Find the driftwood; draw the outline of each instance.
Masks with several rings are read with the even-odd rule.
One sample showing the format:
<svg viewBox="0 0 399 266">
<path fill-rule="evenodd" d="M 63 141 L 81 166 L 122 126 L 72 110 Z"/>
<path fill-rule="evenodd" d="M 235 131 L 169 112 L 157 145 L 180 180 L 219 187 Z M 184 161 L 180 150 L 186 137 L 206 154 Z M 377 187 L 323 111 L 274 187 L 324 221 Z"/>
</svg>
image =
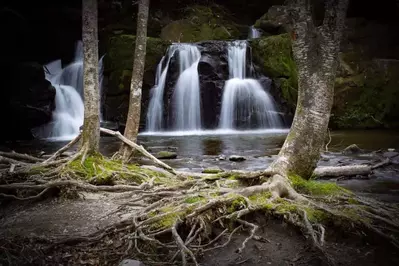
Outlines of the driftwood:
<svg viewBox="0 0 399 266">
<path fill-rule="evenodd" d="M 339 166 L 335 166 L 317 167 L 314 171 L 314 175 L 318 177 L 331 177 L 348 176 L 365 175 L 369 175 L 373 170 L 384 166 L 390 164 L 390 161 L 391 160 L 387 159 L 383 161 L 372 165 L 355 165 Z"/>
<path fill-rule="evenodd" d="M 29 154 L 23 154 L 15 152 L 6 152 L 0 151 L 0 156 L 8 157 L 9 158 L 18 160 L 22 160 L 31 162 L 35 163 L 36 162 L 40 162 L 44 160 L 42 159 L 28 155 Z"/>
<path fill-rule="evenodd" d="M 175 170 L 173 168 L 166 164 L 161 161 L 145 150 L 143 146 L 137 144 L 123 136 L 119 131 L 113 131 L 108 129 L 102 128 L 100 128 L 100 131 L 109 135 L 117 137 L 119 139 L 132 148 L 137 150 L 152 161 L 163 168 L 174 174 L 176 174 Z"/>
</svg>

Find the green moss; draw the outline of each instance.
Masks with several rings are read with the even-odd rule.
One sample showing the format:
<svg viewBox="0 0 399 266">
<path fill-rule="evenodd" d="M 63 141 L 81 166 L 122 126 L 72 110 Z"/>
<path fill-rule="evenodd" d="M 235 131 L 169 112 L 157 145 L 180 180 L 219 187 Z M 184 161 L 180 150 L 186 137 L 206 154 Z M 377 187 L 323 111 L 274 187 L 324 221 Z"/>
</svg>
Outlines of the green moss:
<svg viewBox="0 0 399 266">
<path fill-rule="evenodd" d="M 295 62 L 293 58 L 291 47 L 291 41 L 288 34 L 282 34 L 280 35 L 268 36 L 252 40 L 251 43 L 254 61 L 261 66 L 266 74 L 278 83 L 283 97 L 292 107 L 294 107 L 297 99 L 297 90 L 298 86 L 297 82 L 298 76 Z"/>
<path fill-rule="evenodd" d="M 207 200 L 202 196 L 192 196 L 194 197 L 189 197 L 184 200 L 185 203 L 192 204 L 199 202 L 204 202 Z"/>
<path fill-rule="evenodd" d="M 240 34 L 239 25 L 233 22 L 233 18 L 225 9 L 218 5 L 212 4 L 214 5 L 208 6 L 195 5 L 185 8 L 182 19 L 174 21 L 170 23 L 161 30 L 161 38 L 168 41 L 177 42 L 196 42 L 206 40 L 219 40 L 234 39 L 238 38 Z"/>
<path fill-rule="evenodd" d="M 299 192 L 311 195 L 331 195 L 346 194 L 350 193 L 349 191 L 345 189 L 334 183 L 328 182 L 322 182 L 311 180 L 306 180 L 296 175 L 290 175 L 289 178 L 292 184 L 293 188 Z"/>
<path fill-rule="evenodd" d="M 110 160 L 99 155 L 88 156 L 82 165 L 80 157 L 69 163 L 63 171 L 66 173 L 70 172 L 71 173 L 78 177 L 98 185 L 112 184 L 117 179 L 123 179 L 137 183 L 141 183 L 145 181 L 149 178 L 156 177 L 160 180 L 165 178 L 165 174 L 148 169 L 138 167 L 140 166 L 129 164 L 125 164 L 120 161 L 114 160 Z"/>
<path fill-rule="evenodd" d="M 274 205 L 271 203 L 269 201 L 272 196 L 273 195 L 269 192 L 264 192 L 260 193 L 257 193 L 250 196 L 248 198 L 251 202 L 252 203 L 257 206 L 262 206 L 266 209 L 272 209 Z"/>
<path fill-rule="evenodd" d="M 133 65 L 133 57 L 136 37 L 134 35 L 124 34 L 119 35 L 112 35 L 108 40 L 106 47 L 105 65 L 104 70 L 105 72 L 109 73 L 109 89 L 108 93 L 117 93 L 124 90 L 129 90 Z M 146 52 L 145 71 L 144 76 L 150 75 L 152 80 L 158 63 L 164 54 L 170 43 L 157 38 L 148 37 L 147 40 Z"/>
<path fill-rule="evenodd" d="M 230 213 L 234 213 L 236 211 L 243 209 L 247 207 L 246 202 L 241 196 L 238 196 L 235 200 L 234 199 L 228 208 L 227 207 L 227 212 Z"/>
<path fill-rule="evenodd" d="M 211 174 L 217 174 L 221 172 L 223 172 L 223 170 L 219 168 L 213 167 L 209 167 L 211 168 L 207 168 L 202 171 L 202 173 Z"/>
</svg>

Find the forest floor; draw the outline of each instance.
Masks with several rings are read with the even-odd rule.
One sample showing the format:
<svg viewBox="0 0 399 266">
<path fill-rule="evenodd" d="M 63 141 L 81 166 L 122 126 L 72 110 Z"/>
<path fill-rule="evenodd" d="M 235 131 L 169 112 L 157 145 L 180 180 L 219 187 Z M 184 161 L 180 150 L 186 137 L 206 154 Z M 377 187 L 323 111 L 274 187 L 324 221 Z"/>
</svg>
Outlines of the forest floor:
<svg viewBox="0 0 399 266">
<path fill-rule="evenodd" d="M 20 265 L 16 256 L 20 258 L 25 256 L 31 260 L 33 266 L 43 260 L 42 256 L 52 256 L 25 247 L 23 241 L 17 241 L 16 250 L 12 251 L 2 248 L 7 246 L 7 241 L 16 241 L 16 239 L 27 239 L 34 237 L 49 239 L 59 237 L 85 236 L 107 226 L 134 215 L 134 209 L 123 207 L 126 200 L 113 193 L 81 193 L 81 197 L 74 199 L 51 198 L 35 202 L 12 202 L 0 209 L 0 253 L 7 252 L 9 263 L 3 261 L 4 265 Z M 312 243 L 297 229 L 279 219 L 258 215 L 251 217 L 259 226 L 257 239 L 250 242 L 240 255 L 237 250 L 248 235 L 244 230 L 233 237 L 227 246 L 205 253 L 199 260 L 200 265 L 219 266 L 242 265 L 329 265 L 326 258 L 326 254 L 312 248 Z M 329 257 L 334 259 L 334 265 L 399 265 L 399 254 L 382 243 L 374 243 L 364 240 L 360 235 L 339 235 L 339 232 L 330 232 L 327 237 L 326 250 Z M 96 265 L 95 262 L 78 260 L 80 254 L 73 254 L 79 262 L 75 265 Z M 226 241 L 227 237 L 219 239 L 215 245 L 222 244 Z M 218 235 L 222 230 L 214 227 L 214 234 Z M 45 265 L 63 265 L 56 263 L 56 258 L 53 263 L 48 263 Z M 62 256 L 70 256 L 67 251 Z"/>
<path fill-rule="evenodd" d="M 154 218 L 173 212 L 172 234 L 178 223 L 181 210 L 173 207 L 196 206 L 194 212 L 190 208 L 191 215 L 206 205 L 212 206 L 211 221 L 203 228 L 201 222 L 208 219 L 206 212 L 193 224 L 179 227 L 184 242 L 189 240 L 191 233 L 202 230 L 205 234 L 193 234 L 192 239 L 197 238 L 190 246 L 207 252 L 198 251 L 198 266 L 254 265 L 399 265 L 399 249 L 394 247 L 385 239 L 372 234 L 364 228 L 348 223 L 342 223 L 343 228 L 324 224 L 321 235 L 323 247 L 317 247 L 304 226 L 297 227 L 291 223 L 287 222 L 292 206 L 288 199 L 275 205 L 283 208 L 280 215 L 259 211 L 249 212 L 245 217 L 245 221 L 233 218 L 220 226 L 217 221 L 220 213 L 226 214 L 240 212 L 242 207 L 241 201 L 227 202 L 225 207 L 214 205 L 215 200 L 201 201 L 202 193 L 212 193 L 223 181 L 227 185 L 230 180 L 221 176 L 216 179 L 194 179 L 186 174 L 184 179 L 176 179 L 170 184 L 158 183 L 159 188 L 151 192 L 155 176 L 138 186 L 130 186 L 130 190 L 109 192 L 101 191 L 92 192 L 96 186 L 76 190 L 49 186 L 47 193 L 32 200 L 13 200 L 13 195 L 1 195 L 5 198 L 0 199 L 0 266 L 5 265 L 117 265 L 123 259 L 133 259 L 131 244 L 134 238 L 122 239 L 122 237 L 138 237 L 141 231 L 130 231 L 134 227 L 138 228 L 136 217 L 144 208 L 150 210 L 164 199 L 172 203 L 164 206 L 161 213 L 146 213 L 146 220 L 141 220 L 141 224 Z M 396 151 L 390 159 L 390 164 L 374 170 L 371 175 L 346 178 L 338 177 L 330 180 L 352 191 L 356 194 L 376 200 L 383 206 L 384 202 L 396 208 L 399 202 L 399 156 Z M 326 153 L 320 161 L 320 165 L 350 165 L 364 161 L 372 166 L 386 160 L 389 153 L 378 152 L 367 154 L 361 154 L 357 157 L 344 157 Z M 233 225 L 233 220 L 243 222 L 248 228 L 248 223 L 256 224 L 259 228 L 252 230 L 243 229 L 243 225 Z M 161 247 L 155 251 L 163 255 L 162 248 L 169 247 L 170 240 L 162 239 Z M 133 221 L 132 227 L 121 228 L 126 225 L 122 221 Z M 160 220 L 162 228 L 170 228 L 169 220 L 165 221 L 167 225 Z M 155 201 L 142 200 L 148 195 L 155 197 Z M 167 265 L 181 265 L 181 261 L 175 261 L 177 253 L 172 260 L 176 263 Z M 355 197 L 351 196 L 347 203 L 353 204 Z M 112 173 L 112 168 L 106 171 L 101 168 L 102 173 Z M 37 186 L 43 184 L 40 173 Z M 383 225 L 389 225 L 391 221 L 385 219 Z M 399 231 L 395 226 L 391 234 L 395 234 Z M 341 224 L 340 220 L 335 221 L 325 220 L 337 224 Z M 152 265 L 166 265 L 154 262 L 151 257 Z M 6 179 L 3 188 L 10 185 Z M 357 215 L 354 221 L 364 219 Z M 240 183 L 239 179 L 235 176 L 233 181 Z M 333 199 L 326 196 L 326 203 Z M 374 209 L 373 213 L 378 214 L 379 209 Z M 138 169 L 133 167 L 132 173 Z M 137 242 L 134 248 L 138 249 Z"/>
</svg>

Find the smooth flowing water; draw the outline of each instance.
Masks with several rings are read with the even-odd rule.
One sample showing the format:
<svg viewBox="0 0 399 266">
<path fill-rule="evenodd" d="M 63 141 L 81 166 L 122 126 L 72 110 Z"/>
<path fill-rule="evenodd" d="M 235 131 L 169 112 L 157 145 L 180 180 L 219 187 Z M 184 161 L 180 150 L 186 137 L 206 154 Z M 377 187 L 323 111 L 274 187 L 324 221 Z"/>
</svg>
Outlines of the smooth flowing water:
<svg viewBox="0 0 399 266">
<path fill-rule="evenodd" d="M 261 35 L 261 31 L 260 31 L 252 25 L 253 26 L 250 26 L 248 35 L 248 39 L 253 39 L 261 37 L 262 33 Z"/>
<path fill-rule="evenodd" d="M 255 79 L 247 78 L 246 70 L 247 68 L 247 45 L 246 41 L 233 41 L 228 48 L 228 58 L 230 79 L 225 83 L 222 100 L 222 105 L 219 126 L 222 129 L 254 129 L 277 128 L 283 128 L 283 124 L 281 120 L 280 115 L 275 106 L 274 101 L 267 91 L 265 91 L 260 83 Z"/>
<path fill-rule="evenodd" d="M 201 56 L 200 52 L 196 46 L 189 44 L 180 44 L 178 52 L 179 57 L 180 75 L 175 86 L 172 98 L 174 107 L 173 120 L 174 130 L 197 130 L 201 129 L 201 112 L 200 89 L 198 69 L 198 64 Z"/>
<path fill-rule="evenodd" d="M 57 60 L 50 63 L 45 66 L 45 76 L 47 80 L 49 80 L 56 90 L 55 103 L 55 109 L 53 112 L 53 118 L 51 122 L 33 130 L 34 135 L 39 138 L 64 139 L 71 139 L 78 135 L 80 126 L 83 124 L 84 114 L 83 91 L 83 43 L 80 41 L 76 44 L 74 60 L 63 69 L 61 60 Z M 99 61 L 99 83 L 100 97 L 102 92 L 103 73 L 103 57 L 101 57 Z M 101 113 L 101 106 L 100 108 L 100 115 Z"/>
</svg>

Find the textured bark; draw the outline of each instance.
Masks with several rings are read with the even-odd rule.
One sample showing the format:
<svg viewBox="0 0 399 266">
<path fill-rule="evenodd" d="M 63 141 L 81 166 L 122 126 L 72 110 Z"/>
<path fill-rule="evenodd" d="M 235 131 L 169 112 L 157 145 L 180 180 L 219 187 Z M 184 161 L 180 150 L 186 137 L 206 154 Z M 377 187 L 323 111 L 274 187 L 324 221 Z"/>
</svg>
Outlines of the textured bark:
<svg viewBox="0 0 399 266">
<path fill-rule="evenodd" d="M 134 56 L 133 69 L 131 82 L 129 106 L 124 136 L 131 141 L 136 142 L 139 128 L 141 107 L 142 86 L 142 82 L 145 64 L 147 33 L 147 26 L 149 10 L 149 0 L 139 0 L 138 11 L 137 31 L 136 38 Z M 131 153 L 131 148 L 123 143 L 120 152 L 124 161 L 128 160 Z"/>
<path fill-rule="evenodd" d="M 98 35 L 97 12 L 97 0 L 82 0 L 82 33 L 84 56 L 84 109 L 84 122 L 82 136 L 82 149 L 86 150 L 87 154 L 92 154 L 97 152 L 99 147 L 100 134 L 99 103 L 98 65 Z"/>
<path fill-rule="evenodd" d="M 292 126 L 276 161 L 269 168 L 282 175 L 296 174 L 308 179 L 316 167 L 327 132 L 331 109 L 333 102 L 334 86 L 340 42 L 348 4 L 348 0 L 326 0 L 324 20 L 320 27 L 316 27 L 313 21 L 311 13 L 311 5 L 309 0 L 296 0 L 289 9 L 293 27 L 292 38 L 292 48 L 298 71 L 298 95 L 297 106 Z"/>
</svg>

